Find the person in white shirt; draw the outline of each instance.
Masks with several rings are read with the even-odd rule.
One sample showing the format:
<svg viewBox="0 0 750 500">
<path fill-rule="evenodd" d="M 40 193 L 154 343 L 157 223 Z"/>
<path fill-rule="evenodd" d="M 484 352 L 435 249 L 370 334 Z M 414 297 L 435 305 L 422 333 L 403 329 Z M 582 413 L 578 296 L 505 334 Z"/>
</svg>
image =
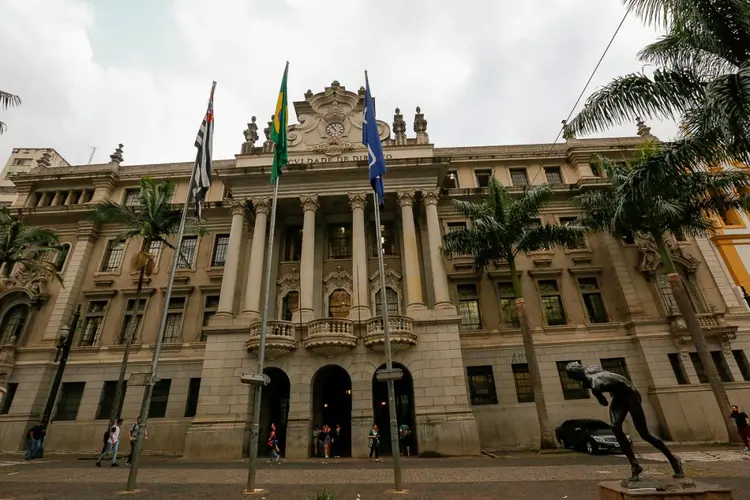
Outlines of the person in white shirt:
<svg viewBox="0 0 750 500">
<path fill-rule="evenodd" d="M 101 462 L 105 455 L 112 453 L 112 460 L 111 467 L 117 467 L 118 465 L 116 461 L 119 447 L 119 442 L 120 428 L 123 422 L 122 418 L 116 420 L 115 425 L 111 428 L 106 450 L 102 453 L 95 464 L 97 467 L 101 467 Z"/>
</svg>

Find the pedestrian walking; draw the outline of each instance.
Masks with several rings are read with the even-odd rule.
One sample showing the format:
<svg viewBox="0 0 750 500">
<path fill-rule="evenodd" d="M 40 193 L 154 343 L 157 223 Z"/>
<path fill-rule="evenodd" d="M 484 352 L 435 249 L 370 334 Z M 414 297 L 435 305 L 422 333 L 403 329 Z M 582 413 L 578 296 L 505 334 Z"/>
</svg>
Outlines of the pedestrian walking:
<svg viewBox="0 0 750 500">
<path fill-rule="evenodd" d="M 332 453 L 335 458 L 340 458 L 341 446 L 342 428 L 340 424 L 336 424 L 336 428 L 332 437 Z"/>
<path fill-rule="evenodd" d="M 368 439 L 368 444 L 370 448 L 369 461 L 373 461 L 373 454 L 375 462 L 380 462 L 379 455 L 379 443 L 380 434 L 378 430 L 378 425 L 374 424 L 369 432 Z"/>
<path fill-rule="evenodd" d="M 130 447 L 130 452 L 126 460 L 126 465 L 131 465 L 132 456 L 135 448 L 136 441 L 141 430 L 143 430 L 144 434 L 144 439 L 148 441 L 148 433 L 146 427 L 141 425 L 141 417 L 139 416 L 136 422 L 130 427 L 128 435 Z"/>
<path fill-rule="evenodd" d="M 402 454 L 404 454 L 408 457 L 412 456 L 411 455 L 412 439 L 412 434 L 411 430 L 408 425 L 402 424 L 399 428 L 399 437 L 402 450 Z"/>
<path fill-rule="evenodd" d="M 329 459 L 331 455 L 332 434 L 332 430 L 330 426 L 326 425 L 324 429 L 324 445 L 325 459 Z"/>
<path fill-rule="evenodd" d="M 319 455 L 318 444 L 319 439 L 318 437 L 320 430 L 320 426 L 316 424 L 312 432 L 313 453 L 313 457 L 317 457 Z"/>
<path fill-rule="evenodd" d="M 324 446 L 325 440 L 325 429 L 326 425 L 324 424 L 318 429 L 317 442 L 318 452 L 318 456 L 325 457 L 325 450 Z"/>
<path fill-rule="evenodd" d="M 119 448 L 119 444 L 120 428 L 123 422 L 123 418 L 119 418 L 109 431 L 109 439 L 105 451 L 101 454 L 96 463 L 96 467 L 101 467 L 101 462 L 104 456 L 111 453 L 112 457 L 111 467 L 119 467 L 116 461 Z"/>
<path fill-rule="evenodd" d="M 750 423 L 748 419 L 748 415 L 744 412 L 741 411 L 737 405 L 732 405 L 731 408 L 730 418 L 734 419 L 738 432 L 743 441 L 745 447 L 745 451 L 750 451 Z"/>
<path fill-rule="evenodd" d="M 275 423 L 271 423 L 271 429 L 267 443 L 270 449 L 271 457 L 268 461 L 269 464 L 275 460 L 278 464 L 281 462 L 280 451 L 278 445 L 278 438 Z"/>
<path fill-rule="evenodd" d="M 46 433 L 46 422 L 42 419 L 38 424 L 32 427 L 27 434 L 27 449 L 25 455 L 25 461 L 30 461 L 34 459 L 41 449 L 44 436 Z"/>
</svg>

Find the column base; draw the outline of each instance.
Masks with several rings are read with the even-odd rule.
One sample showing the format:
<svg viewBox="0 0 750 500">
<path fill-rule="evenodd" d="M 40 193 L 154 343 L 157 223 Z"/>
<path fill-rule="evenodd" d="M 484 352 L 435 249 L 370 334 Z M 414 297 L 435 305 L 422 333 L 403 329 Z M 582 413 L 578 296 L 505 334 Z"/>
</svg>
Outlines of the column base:
<svg viewBox="0 0 750 500">
<path fill-rule="evenodd" d="M 435 304 L 435 310 L 437 311 L 444 312 L 448 314 L 457 315 L 457 310 L 455 306 L 452 302 L 440 302 Z"/>
<path fill-rule="evenodd" d="M 235 321 L 243 324 L 247 323 L 248 325 L 256 322 L 261 320 L 260 312 L 256 311 L 248 310 L 250 311 L 243 311 L 236 317 Z"/>
<path fill-rule="evenodd" d="M 413 314 L 423 312 L 428 310 L 427 306 L 425 304 L 421 303 L 412 303 L 407 305 L 406 309 L 407 315 L 411 316 Z"/>
<path fill-rule="evenodd" d="M 292 323 L 298 324 L 303 323 L 308 323 L 316 318 L 314 316 L 314 311 L 311 309 L 304 309 L 300 308 L 292 314 Z"/>
<path fill-rule="evenodd" d="M 185 445 L 182 457 L 189 459 L 240 459 L 244 457 L 244 447 L 246 422 L 235 420 L 202 419 L 194 419 L 185 437 Z"/>
<path fill-rule="evenodd" d="M 349 319 L 353 321 L 365 321 L 371 318 L 371 312 L 369 307 L 363 306 L 354 306 L 350 311 L 349 315 Z"/>
</svg>

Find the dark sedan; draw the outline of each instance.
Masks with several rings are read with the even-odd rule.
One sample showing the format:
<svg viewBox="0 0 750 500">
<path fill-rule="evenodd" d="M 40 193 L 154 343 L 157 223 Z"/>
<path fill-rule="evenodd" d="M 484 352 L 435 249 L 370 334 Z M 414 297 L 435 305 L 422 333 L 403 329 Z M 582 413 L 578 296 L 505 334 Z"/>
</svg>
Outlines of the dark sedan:
<svg viewBox="0 0 750 500">
<path fill-rule="evenodd" d="M 613 452 L 618 453 L 622 452 L 620 446 L 615 436 L 611 425 L 600 420 L 590 419 L 578 419 L 574 420 L 567 420 L 555 430 L 556 439 L 562 448 L 570 448 L 587 452 L 591 454 Z"/>
</svg>

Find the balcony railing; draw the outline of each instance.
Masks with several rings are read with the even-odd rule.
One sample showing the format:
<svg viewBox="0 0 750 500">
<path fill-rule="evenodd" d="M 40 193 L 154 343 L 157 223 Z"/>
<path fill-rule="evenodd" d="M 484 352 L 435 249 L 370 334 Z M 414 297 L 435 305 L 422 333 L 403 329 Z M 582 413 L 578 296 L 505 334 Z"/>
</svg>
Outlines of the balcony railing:
<svg viewBox="0 0 750 500">
<path fill-rule="evenodd" d="M 700 313 L 697 316 L 699 324 L 705 335 L 709 336 L 714 335 L 722 335 L 732 333 L 737 330 L 737 326 L 727 325 L 724 319 L 724 315 L 716 312 Z M 669 317 L 671 331 L 674 335 L 683 336 L 687 334 L 687 326 L 683 317 L 681 314 L 674 314 Z"/>
<path fill-rule="evenodd" d="M 305 347 L 318 354 L 328 356 L 332 356 L 346 352 L 356 347 L 357 343 L 357 338 L 354 334 L 354 323 L 348 319 L 340 318 L 323 318 L 312 321 L 308 325 L 308 332 L 304 342 Z"/>
<path fill-rule="evenodd" d="M 277 321 L 273 320 L 267 322 L 267 327 L 265 349 L 265 357 L 272 360 L 277 359 L 297 349 L 298 343 L 295 332 L 295 325 L 287 321 Z M 248 350 L 256 354 L 260 347 L 261 323 L 257 322 L 250 326 L 250 339 L 245 343 Z"/>
<path fill-rule="evenodd" d="M 411 318 L 403 316 L 389 316 L 388 321 L 391 347 L 392 351 L 399 351 L 417 345 L 417 336 L 413 331 L 413 322 Z M 376 351 L 382 352 L 385 346 L 384 323 L 382 317 L 375 317 L 367 321 L 367 331 L 365 339 L 365 345 Z"/>
</svg>

